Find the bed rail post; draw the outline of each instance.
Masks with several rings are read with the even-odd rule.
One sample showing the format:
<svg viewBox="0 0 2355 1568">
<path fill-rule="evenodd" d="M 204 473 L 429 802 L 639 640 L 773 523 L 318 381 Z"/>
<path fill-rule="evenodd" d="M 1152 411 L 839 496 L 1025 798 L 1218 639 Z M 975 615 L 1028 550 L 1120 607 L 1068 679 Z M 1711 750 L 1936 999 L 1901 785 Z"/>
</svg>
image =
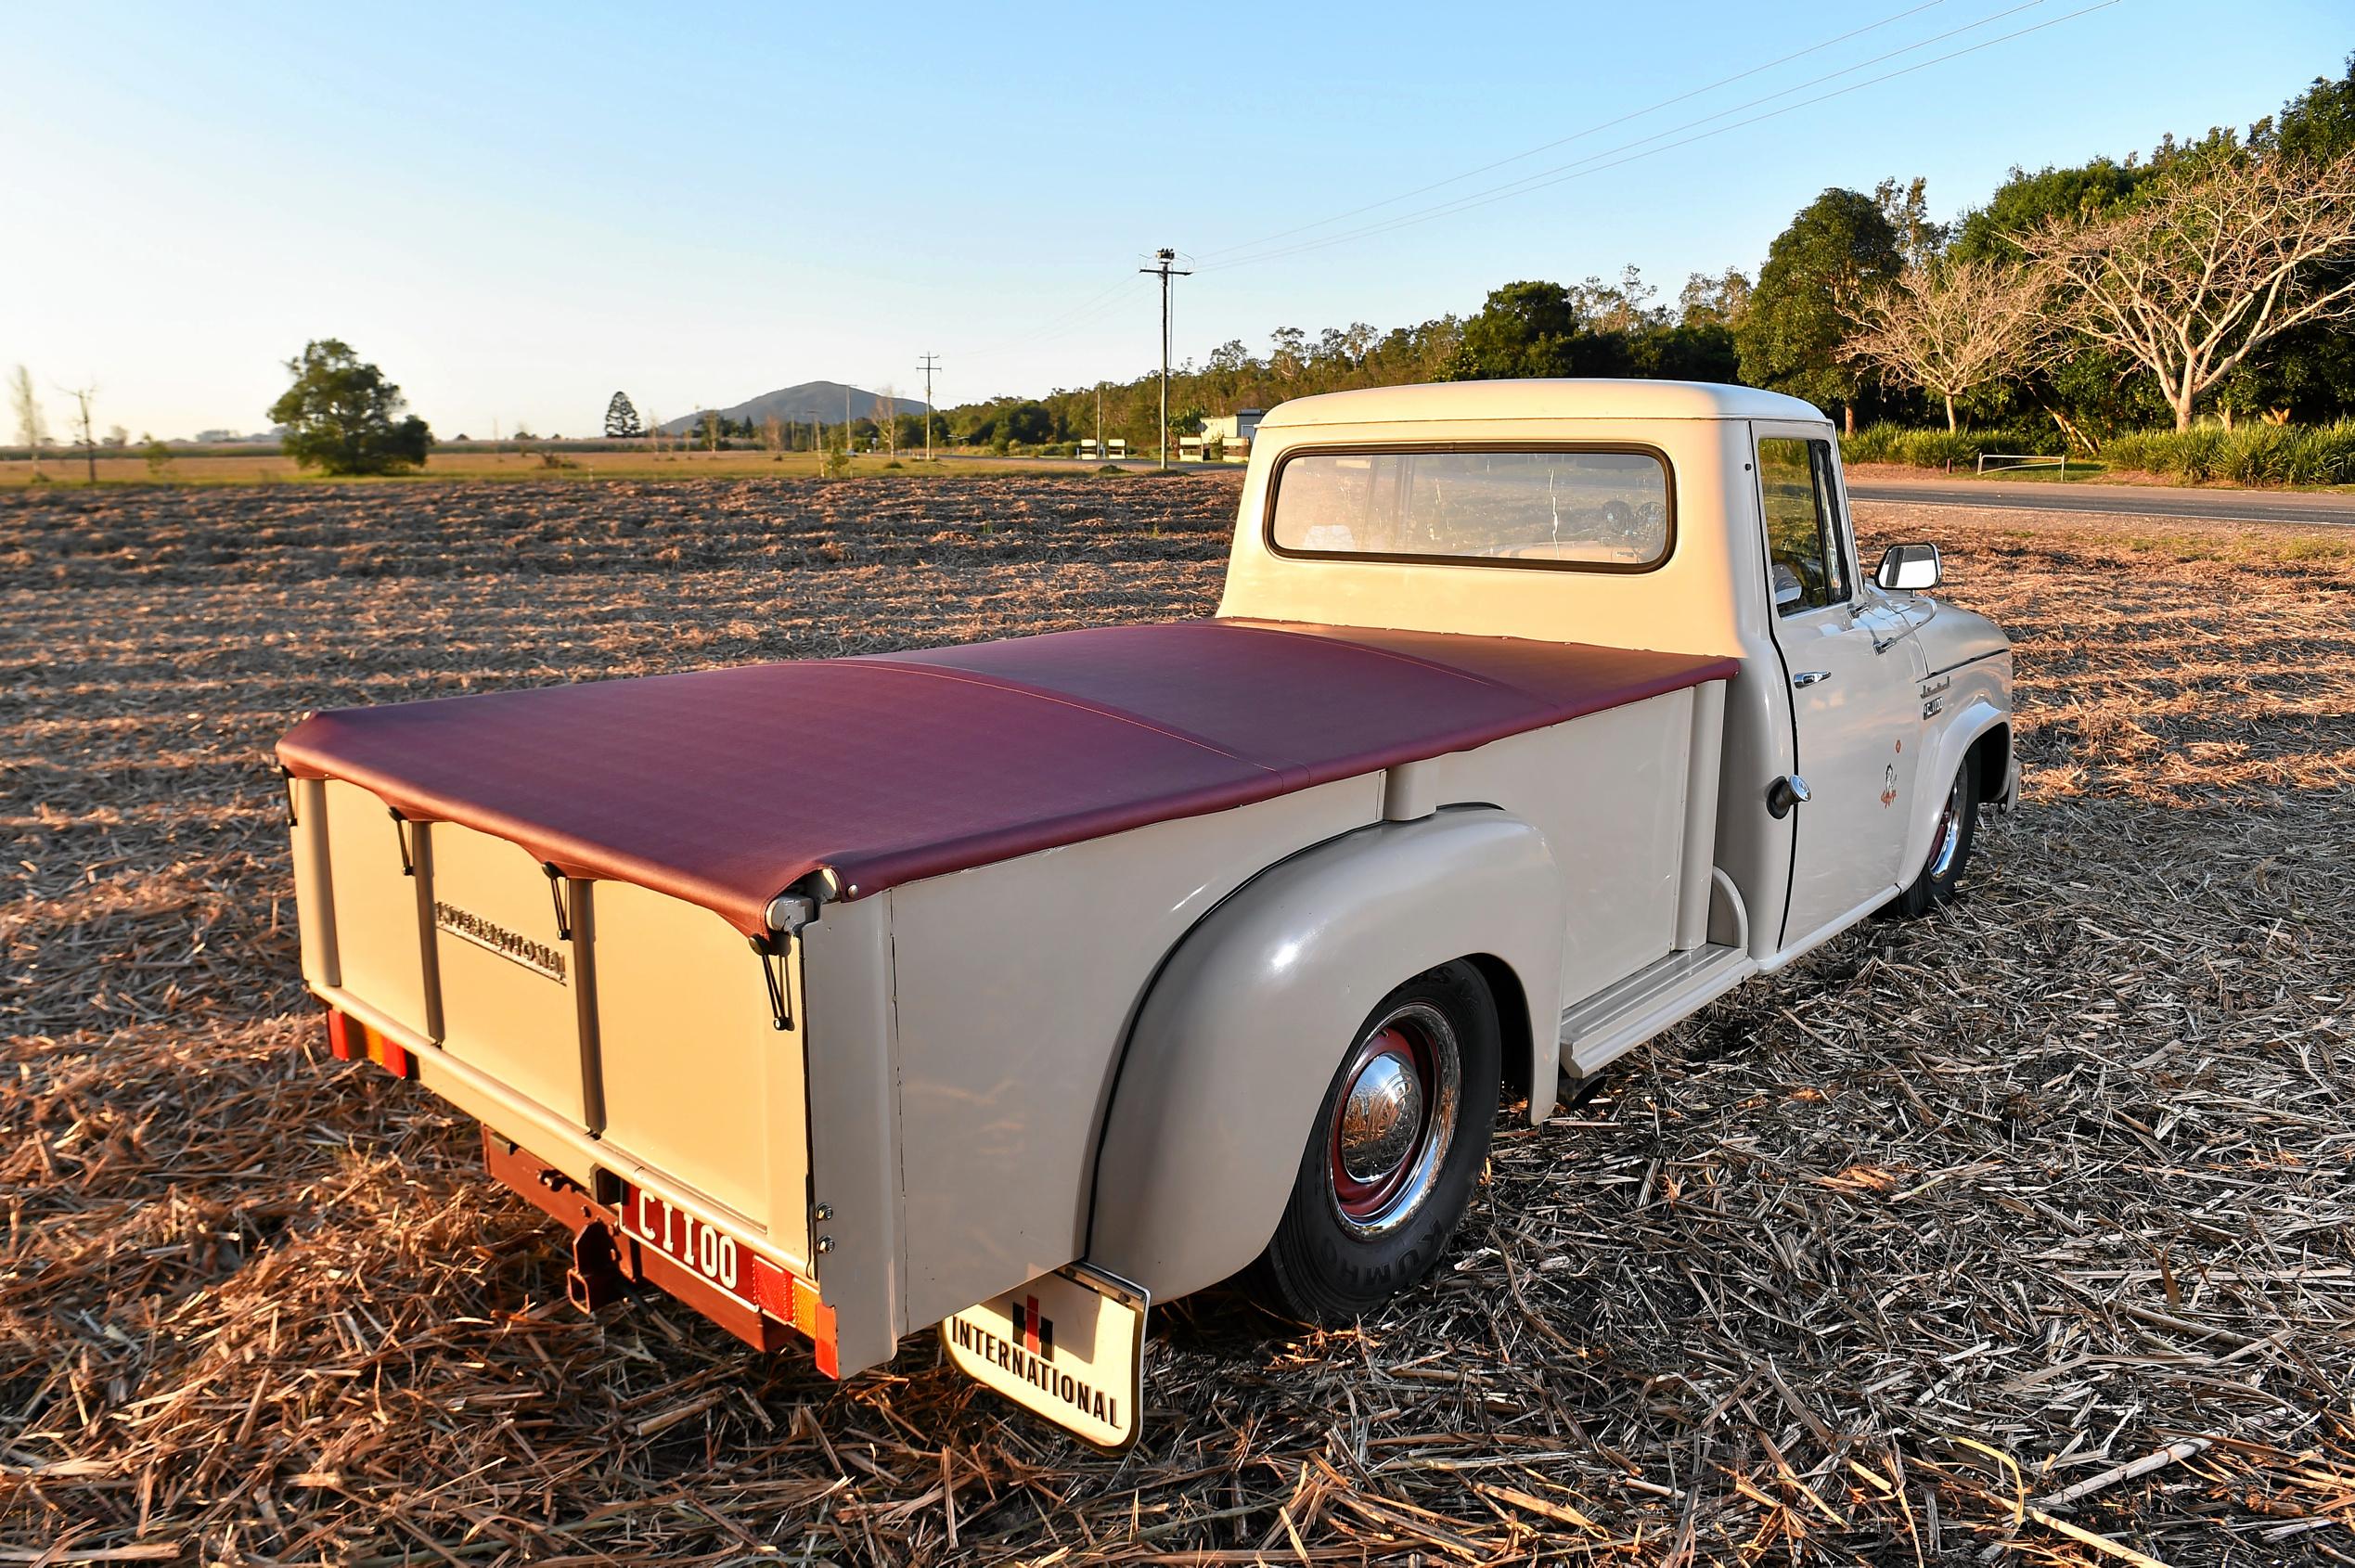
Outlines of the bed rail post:
<svg viewBox="0 0 2355 1568">
<path fill-rule="evenodd" d="M 1706 943 L 1711 902 L 1715 831 L 1718 814 L 1727 682 L 1714 679 L 1692 688 L 1691 745 L 1686 781 L 1685 816 L 1674 951 L 1694 950 Z"/>
</svg>

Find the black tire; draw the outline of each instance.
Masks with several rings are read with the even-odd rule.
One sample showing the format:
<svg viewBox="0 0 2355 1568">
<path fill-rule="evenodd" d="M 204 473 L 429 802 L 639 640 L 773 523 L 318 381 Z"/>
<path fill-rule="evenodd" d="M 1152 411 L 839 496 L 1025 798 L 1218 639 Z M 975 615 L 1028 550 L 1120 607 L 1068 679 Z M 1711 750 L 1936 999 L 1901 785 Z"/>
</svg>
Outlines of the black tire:
<svg viewBox="0 0 2355 1568">
<path fill-rule="evenodd" d="M 1925 861 L 1913 881 L 1904 888 L 1888 907 L 1901 918 L 1918 918 L 1952 900 L 1968 866 L 1975 841 L 1979 807 L 1979 791 L 1973 760 L 1966 755 L 1950 788 L 1938 819 Z"/>
<path fill-rule="evenodd" d="M 1360 1026 L 1319 1106 L 1284 1214 L 1268 1248 L 1245 1278 L 1250 1288 L 1272 1311 L 1336 1327 L 1354 1323 L 1421 1279 L 1435 1266 L 1461 1218 L 1488 1152 L 1499 1093 L 1501 1042 L 1497 1009 L 1486 983 L 1472 965 L 1458 961 L 1421 974 L 1383 997 Z M 1434 1106 L 1391 1175 L 1409 1176 L 1388 1199 L 1377 1176 L 1361 1185 L 1350 1176 L 1342 1138 L 1346 1125 L 1361 1161 L 1380 1158 L 1390 1133 L 1366 1134 L 1367 1120 L 1344 1124 L 1351 1089 L 1376 1073 L 1429 1084 L 1415 1104 Z M 1456 1072 L 1453 1095 L 1447 1094 L 1442 1059 L 1448 1047 L 1434 1019 L 1451 1035 Z M 1440 1138 L 1441 1107 L 1451 1099 L 1442 1142 Z M 1394 1064 L 1377 1069 L 1373 1059 L 1383 1055 Z M 1389 1044 L 1395 1039 L 1409 1046 L 1403 1056 Z"/>
</svg>

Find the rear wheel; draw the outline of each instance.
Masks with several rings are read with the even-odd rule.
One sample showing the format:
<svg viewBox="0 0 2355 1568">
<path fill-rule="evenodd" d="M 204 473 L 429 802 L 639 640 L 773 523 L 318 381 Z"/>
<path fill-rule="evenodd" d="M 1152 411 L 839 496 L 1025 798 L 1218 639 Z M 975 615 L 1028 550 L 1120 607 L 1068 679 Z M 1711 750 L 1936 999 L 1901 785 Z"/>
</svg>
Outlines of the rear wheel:
<svg viewBox="0 0 2355 1568">
<path fill-rule="evenodd" d="M 1932 908 L 1950 901 L 1968 863 L 1974 842 L 1979 803 L 1973 763 L 1967 755 L 1958 769 L 1935 826 L 1926 860 L 1915 880 L 1901 892 L 1892 905 L 1896 912 L 1910 919 L 1924 915 Z"/>
<path fill-rule="evenodd" d="M 1461 961 L 1425 972 L 1383 996 L 1357 1033 L 1323 1099 L 1278 1230 L 1252 1273 L 1255 1289 L 1270 1306 L 1300 1318 L 1338 1325 L 1355 1321 L 1418 1280 L 1432 1268 L 1461 1219 L 1488 1150 L 1499 1094 L 1501 1047 L 1496 1006 L 1479 972 Z"/>
</svg>

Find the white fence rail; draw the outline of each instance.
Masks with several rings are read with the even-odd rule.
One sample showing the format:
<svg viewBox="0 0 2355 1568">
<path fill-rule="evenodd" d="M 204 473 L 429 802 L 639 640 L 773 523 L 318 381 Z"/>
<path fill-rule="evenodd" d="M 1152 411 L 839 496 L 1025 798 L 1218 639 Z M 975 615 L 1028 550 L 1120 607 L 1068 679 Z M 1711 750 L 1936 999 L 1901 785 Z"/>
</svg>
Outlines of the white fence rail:
<svg viewBox="0 0 2355 1568">
<path fill-rule="evenodd" d="M 2067 457 L 2065 450 L 2057 456 L 2042 455 L 1978 453 L 1975 473 L 1982 477 L 1988 472 L 1990 462 L 1998 464 L 1998 471 L 2026 471 L 2030 469 L 2057 467 L 2061 482 L 2066 482 Z"/>
</svg>

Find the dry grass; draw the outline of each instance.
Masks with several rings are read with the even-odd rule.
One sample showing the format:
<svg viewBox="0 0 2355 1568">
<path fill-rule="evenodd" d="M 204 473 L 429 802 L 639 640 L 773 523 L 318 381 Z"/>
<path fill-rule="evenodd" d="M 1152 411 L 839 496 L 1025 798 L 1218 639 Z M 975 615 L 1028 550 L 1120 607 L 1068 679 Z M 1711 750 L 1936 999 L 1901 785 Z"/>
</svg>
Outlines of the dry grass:
<svg viewBox="0 0 2355 1568">
<path fill-rule="evenodd" d="M 943 1370 L 929 1343 L 839 1388 L 791 1357 L 766 1361 L 660 1301 L 585 1321 L 563 1304 L 555 1232 L 479 1174 L 470 1127 L 414 1087 L 331 1061 L 299 984 L 268 741 L 302 707 L 1206 611 L 1215 598 L 1231 480 L 1126 484 L 987 480 L 950 488 L 786 482 L 61 494 L 0 496 L 0 745 L 8 884 L 0 1014 L 0 1562 L 1950 1562 L 2248 1563 L 2355 1561 L 2355 1133 L 2349 1125 L 2355 747 L 2355 562 L 2326 532 L 1863 508 L 1872 533 L 1946 542 L 1955 599 L 1992 610 L 2018 637 L 2027 805 L 1986 832 L 1967 900 L 1924 924 L 1873 923 L 1665 1035 L 1542 1130 L 1502 1125 L 1489 1187 L 1434 1282 L 1358 1332 L 1311 1333 L 1215 1292 L 1157 1313 L 1144 1445 L 1125 1461 L 1099 1459 Z"/>
<path fill-rule="evenodd" d="M 715 477 L 809 477 L 817 473 L 821 456 L 809 451 L 773 453 L 750 448 L 587 451 L 556 447 L 523 451 L 467 447 L 436 449 L 421 473 L 341 480 L 302 469 L 273 446 L 244 453 L 191 453 L 174 457 L 159 474 L 141 455 L 97 457 L 94 467 L 100 485 L 206 485 L 410 483 L 420 478 L 525 480 L 637 478 L 674 480 Z M 927 467 L 920 448 L 895 455 L 907 474 L 1001 474 L 1009 472 L 1089 471 L 1095 465 L 1059 459 L 1003 459 L 941 455 Z M 78 450 L 46 456 L 38 467 L 24 458 L 0 458 L 0 490 L 16 487 L 60 490 L 84 487 L 91 469 Z M 879 452 L 853 458 L 855 475 L 881 475 L 894 457 Z M 551 451 L 560 461 L 553 467 L 538 454 Z"/>
</svg>

